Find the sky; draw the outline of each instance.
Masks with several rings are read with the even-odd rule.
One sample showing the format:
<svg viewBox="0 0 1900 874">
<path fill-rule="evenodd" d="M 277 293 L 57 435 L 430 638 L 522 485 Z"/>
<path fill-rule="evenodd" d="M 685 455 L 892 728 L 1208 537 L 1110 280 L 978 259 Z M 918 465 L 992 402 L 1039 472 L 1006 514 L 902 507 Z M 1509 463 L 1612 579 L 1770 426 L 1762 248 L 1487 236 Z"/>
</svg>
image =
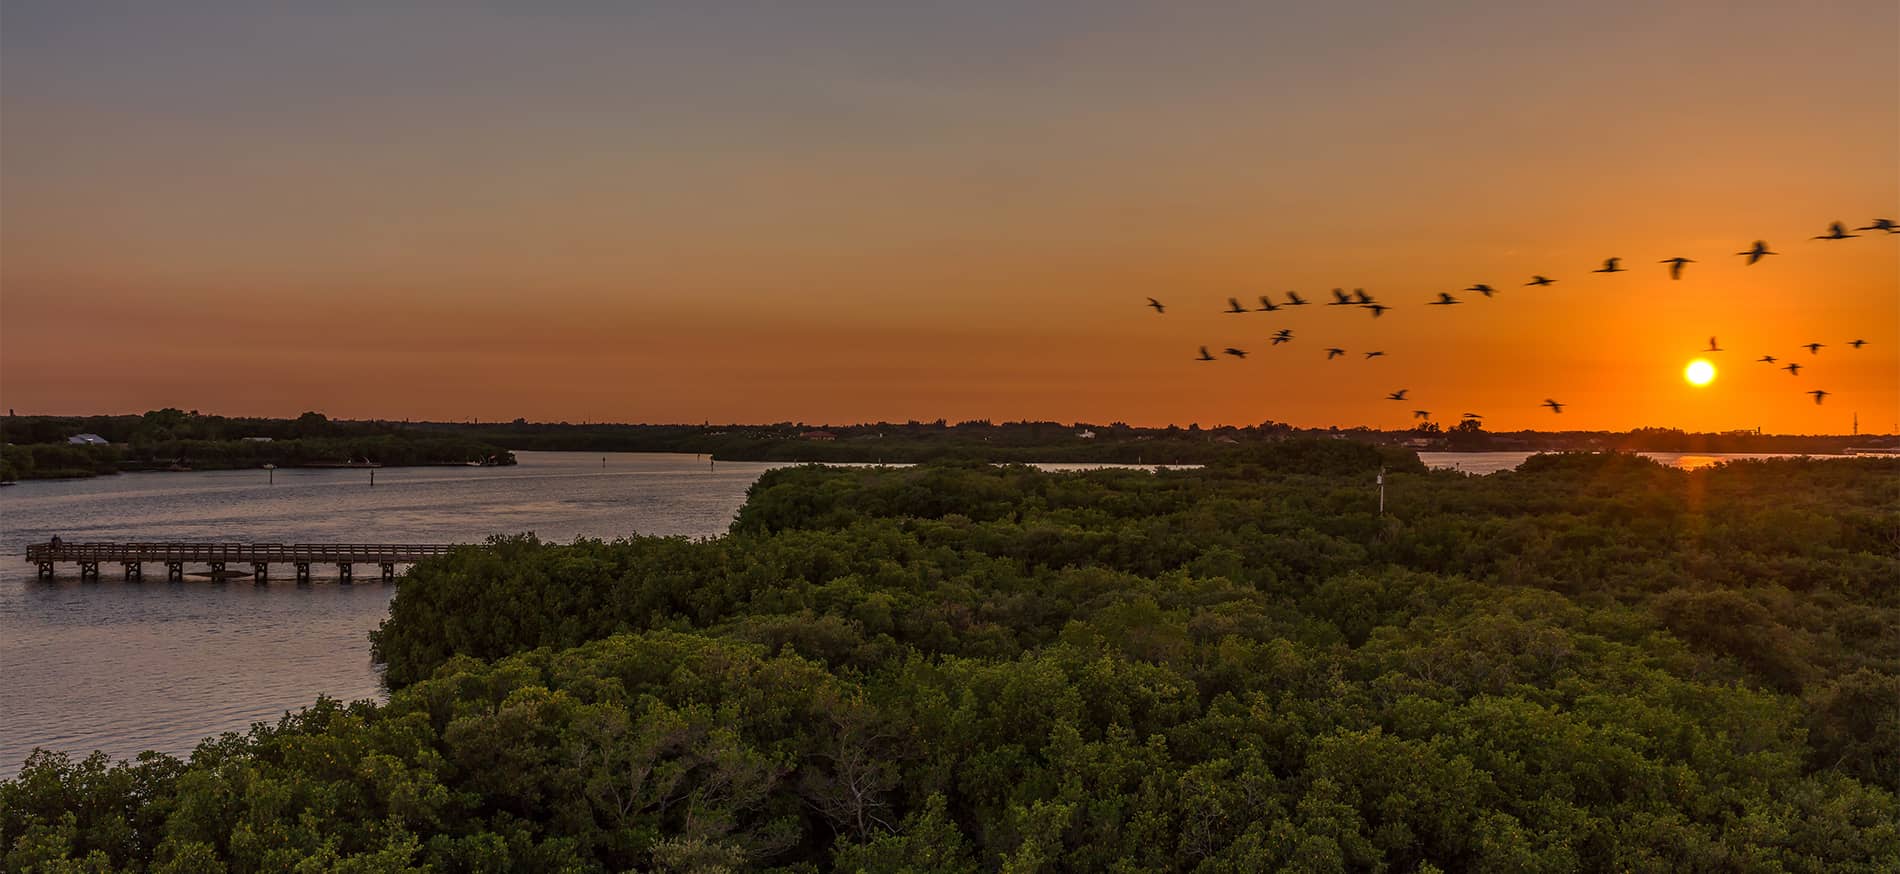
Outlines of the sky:
<svg viewBox="0 0 1900 874">
<path fill-rule="evenodd" d="M 9 0 L 0 9 L 0 405 L 25 413 L 121 413 L 170 406 L 226 414 L 456 420 L 835 423 L 948 419 L 1406 427 L 1417 408 L 1448 424 L 1477 411 L 1493 429 L 1670 427 L 1819 434 L 1900 430 L 1900 234 L 1814 242 L 1832 221 L 1900 220 L 1900 3 L 1867 2 L 963 3 L 117 3 Z M 1395 308 L 1378 319 L 1349 306 L 1227 315 L 1225 300 L 1296 291 L 1315 300 L 1358 287 Z M 1681 373 L 1698 356 L 1717 365 L 1715 382 L 1692 388 Z M 1194 361 L 1199 346 L 1248 348 L 1246 360 Z M 1748 267 L 1735 255 L 1759 238 L 1780 254 Z M 1807 365 L 1798 376 L 1755 361 L 1765 354 Z M 1657 260 L 1695 258 L 1677 282 Z M 1459 291 L 1479 281 L 1501 290 L 1491 299 Z M 1614 255 L 1627 272 L 1592 273 Z M 1425 307 L 1441 291 L 1465 302 Z"/>
</svg>

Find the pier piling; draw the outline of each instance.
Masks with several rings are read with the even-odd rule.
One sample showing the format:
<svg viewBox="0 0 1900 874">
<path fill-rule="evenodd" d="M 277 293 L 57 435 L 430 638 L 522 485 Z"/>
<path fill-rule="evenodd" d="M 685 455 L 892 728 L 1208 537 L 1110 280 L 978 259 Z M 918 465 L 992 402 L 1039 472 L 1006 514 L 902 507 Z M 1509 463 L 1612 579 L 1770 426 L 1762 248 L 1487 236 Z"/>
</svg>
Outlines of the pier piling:
<svg viewBox="0 0 1900 874">
<path fill-rule="evenodd" d="M 341 584 L 353 584 L 355 564 L 374 564 L 383 582 L 394 582 L 398 566 L 448 554 L 457 546 L 450 544 L 308 544 L 197 542 L 118 542 L 37 544 L 26 547 L 26 560 L 34 564 L 40 581 L 55 580 L 59 562 L 78 564 L 82 581 L 98 581 L 102 563 L 119 562 L 127 581 L 142 581 L 144 562 L 163 562 L 169 582 L 183 582 L 187 563 L 203 563 L 214 579 L 223 580 L 227 566 L 249 564 L 255 584 L 267 584 L 271 564 L 292 563 L 298 584 L 310 584 L 312 564 L 336 564 Z"/>
</svg>

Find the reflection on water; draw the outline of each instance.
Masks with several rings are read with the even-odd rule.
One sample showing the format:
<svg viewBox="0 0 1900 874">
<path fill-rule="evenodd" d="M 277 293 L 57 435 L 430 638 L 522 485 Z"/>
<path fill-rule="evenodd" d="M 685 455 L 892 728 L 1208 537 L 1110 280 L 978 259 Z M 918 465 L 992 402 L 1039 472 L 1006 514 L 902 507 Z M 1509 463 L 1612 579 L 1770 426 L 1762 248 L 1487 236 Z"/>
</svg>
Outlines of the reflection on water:
<svg viewBox="0 0 1900 874">
<path fill-rule="evenodd" d="M 1525 460 L 1538 453 L 1526 451 L 1500 451 L 1496 452 L 1419 452 L 1419 458 L 1430 468 L 1458 470 L 1470 473 L 1485 474 L 1514 469 Z M 1689 470 L 1693 470 L 1732 460 L 1798 457 L 1787 453 L 1703 453 L 1643 452 L 1638 454 L 1663 464 Z M 1841 457 L 1830 455 L 1812 455 L 1817 458 Z"/>
<path fill-rule="evenodd" d="M 143 583 L 122 582 L 115 566 L 101 567 L 103 580 L 81 584 L 69 565 L 51 585 L 34 581 L 34 568 L 22 560 L 24 545 L 58 535 L 68 541 L 132 539 L 282 542 L 477 542 L 493 534 L 531 531 L 551 540 L 648 534 L 708 536 L 724 533 L 753 481 L 772 463 L 709 462 L 691 455 L 523 453 L 515 468 L 381 468 L 372 487 L 364 470 L 277 470 L 273 486 L 262 471 L 130 474 L 89 480 L 23 483 L 0 491 L 0 776 L 11 775 L 34 746 L 126 756 L 148 748 L 183 754 L 208 734 L 242 729 L 328 694 L 346 700 L 380 695 L 366 635 L 384 618 L 392 589 L 372 580 L 345 587 L 334 582 L 334 568 L 314 567 L 318 580 L 305 588 L 281 578 L 260 589 L 248 581 L 165 583 L 161 567 Z"/>
</svg>

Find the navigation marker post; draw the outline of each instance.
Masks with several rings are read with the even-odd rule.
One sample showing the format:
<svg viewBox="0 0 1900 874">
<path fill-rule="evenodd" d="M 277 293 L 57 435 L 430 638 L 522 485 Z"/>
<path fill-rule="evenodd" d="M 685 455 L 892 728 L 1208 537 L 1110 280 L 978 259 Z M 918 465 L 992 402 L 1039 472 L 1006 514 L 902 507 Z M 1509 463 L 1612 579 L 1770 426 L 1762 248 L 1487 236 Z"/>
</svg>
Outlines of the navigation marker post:
<svg viewBox="0 0 1900 874">
<path fill-rule="evenodd" d="M 1385 498 L 1385 484 L 1384 480 L 1385 474 L 1385 468 L 1382 466 L 1381 470 L 1377 477 L 1376 482 L 1379 488 L 1379 515 L 1384 516 Z"/>
</svg>

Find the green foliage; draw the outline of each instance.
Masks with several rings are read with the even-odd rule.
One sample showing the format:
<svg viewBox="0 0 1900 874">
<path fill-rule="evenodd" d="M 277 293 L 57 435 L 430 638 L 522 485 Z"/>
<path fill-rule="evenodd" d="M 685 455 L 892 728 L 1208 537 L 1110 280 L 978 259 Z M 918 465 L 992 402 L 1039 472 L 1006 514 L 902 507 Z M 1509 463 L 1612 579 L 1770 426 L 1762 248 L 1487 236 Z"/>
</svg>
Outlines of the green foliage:
<svg viewBox="0 0 1900 874">
<path fill-rule="evenodd" d="M 1052 473 L 963 462 L 906 469 L 788 467 L 761 478 L 726 538 L 559 543 L 507 537 L 421 565 L 402 584 L 374 644 L 393 691 L 386 704 L 321 702 L 276 724 L 205 743 L 186 763 L 155 756 L 120 765 L 40 753 L 0 789 L 0 845 L 15 870 L 860 871 L 1668 871 L 1691 870 L 1888 871 L 1900 866 L 1900 550 L 1900 463 L 1879 460 L 1754 462 L 1689 473 L 1619 456 L 1554 456 L 1490 478 L 1421 470 L 1367 446 L 1281 444 L 1197 471 Z M 1378 517 L 1369 478 L 1384 465 L 1391 515 Z"/>
<path fill-rule="evenodd" d="M 55 444 L 7 445 L 0 448 L 0 480 L 89 477 L 117 472 L 124 455 L 123 447 L 110 446 L 66 444 L 62 442 Z"/>
<path fill-rule="evenodd" d="M 8 444 L 0 458 L 0 480 L 78 477 L 185 466 L 194 469 L 237 469 L 273 464 L 284 467 L 363 460 L 391 466 L 470 463 L 514 464 L 513 455 L 499 446 L 469 436 L 407 429 L 380 423 L 338 423 L 311 411 L 294 420 L 240 419 L 200 415 L 169 408 L 135 416 L 87 417 L 6 417 L 4 423 Z M 66 444 L 67 437 L 80 432 L 96 433 L 112 441 L 111 446 Z"/>
</svg>

